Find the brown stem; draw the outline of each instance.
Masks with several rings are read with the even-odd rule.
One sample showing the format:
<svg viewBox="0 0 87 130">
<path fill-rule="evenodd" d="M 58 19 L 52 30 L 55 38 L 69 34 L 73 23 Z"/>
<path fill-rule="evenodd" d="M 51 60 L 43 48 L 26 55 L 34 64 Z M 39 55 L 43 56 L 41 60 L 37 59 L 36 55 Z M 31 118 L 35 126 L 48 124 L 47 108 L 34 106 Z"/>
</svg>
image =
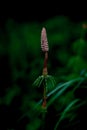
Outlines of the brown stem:
<svg viewBox="0 0 87 130">
<path fill-rule="evenodd" d="M 46 87 L 44 87 L 44 99 L 46 99 Z"/>
<path fill-rule="evenodd" d="M 47 67 L 48 56 L 48 52 L 45 52 L 44 64 L 43 69 L 43 75 L 47 75 L 48 74 Z"/>
<path fill-rule="evenodd" d="M 42 105 L 45 109 L 46 107 L 46 87 L 44 87 L 43 99 L 43 103 Z"/>
</svg>

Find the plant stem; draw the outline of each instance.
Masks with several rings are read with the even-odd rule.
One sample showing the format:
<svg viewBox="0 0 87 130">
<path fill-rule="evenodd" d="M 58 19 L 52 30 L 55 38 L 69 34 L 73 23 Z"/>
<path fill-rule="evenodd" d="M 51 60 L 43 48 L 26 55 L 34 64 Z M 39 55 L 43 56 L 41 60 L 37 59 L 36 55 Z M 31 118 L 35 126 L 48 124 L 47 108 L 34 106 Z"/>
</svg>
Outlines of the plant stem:
<svg viewBox="0 0 87 130">
<path fill-rule="evenodd" d="M 45 52 L 44 64 L 43 69 L 43 75 L 47 75 L 48 74 L 47 67 L 48 56 L 48 52 Z"/>
<path fill-rule="evenodd" d="M 45 122 L 47 109 L 47 105 L 46 98 L 47 100 L 46 91 L 46 85 L 44 85 L 43 96 L 43 97 L 42 110 L 43 110 L 42 115 L 42 130 L 45 130 Z"/>
</svg>

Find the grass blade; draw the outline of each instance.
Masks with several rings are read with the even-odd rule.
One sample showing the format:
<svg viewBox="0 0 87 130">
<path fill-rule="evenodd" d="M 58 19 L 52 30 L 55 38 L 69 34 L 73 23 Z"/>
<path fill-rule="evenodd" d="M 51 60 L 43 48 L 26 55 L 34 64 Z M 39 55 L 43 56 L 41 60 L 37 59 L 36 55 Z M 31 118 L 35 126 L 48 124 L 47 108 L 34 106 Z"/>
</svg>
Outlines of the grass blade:
<svg viewBox="0 0 87 130">
<path fill-rule="evenodd" d="M 74 104 L 75 106 L 75 102 L 76 104 L 79 100 L 80 99 L 76 99 L 70 103 L 65 109 L 62 113 L 62 114 L 55 127 L 54 130 L 57 130 L 57 126 L 58 127 L 60 123 L 63 119 L 65 115 L 70 109 Z"/>
</svg>

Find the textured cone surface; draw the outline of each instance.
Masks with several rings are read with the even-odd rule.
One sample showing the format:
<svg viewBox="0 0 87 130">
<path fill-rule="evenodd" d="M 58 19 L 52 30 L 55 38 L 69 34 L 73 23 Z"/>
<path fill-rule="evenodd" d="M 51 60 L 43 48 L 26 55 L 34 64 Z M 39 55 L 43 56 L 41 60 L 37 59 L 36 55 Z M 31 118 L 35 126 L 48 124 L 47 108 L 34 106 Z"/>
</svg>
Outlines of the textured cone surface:
<svg viewBox="0 0 87 130">
<path fill-rule="evenodd" d="M 47 37 L 46 30 L 43 26 L 41 34 L 41 48 L 43 52 L 49 51 L 48 42 Z"/>
</svg>

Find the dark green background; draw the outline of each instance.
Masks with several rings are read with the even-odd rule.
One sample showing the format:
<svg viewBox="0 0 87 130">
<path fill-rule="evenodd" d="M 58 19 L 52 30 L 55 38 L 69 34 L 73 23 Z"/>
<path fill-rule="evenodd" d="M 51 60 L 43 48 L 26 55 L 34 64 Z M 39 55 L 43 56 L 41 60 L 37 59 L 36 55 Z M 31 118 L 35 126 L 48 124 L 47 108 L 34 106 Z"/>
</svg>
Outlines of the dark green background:
<svg viewBox="0 0 87 130">
<path fill-rule="evenodd" d="M 33 87 L 32 85 L 34 81 L 38 76 L 42 74 L 43 65 L 44 57 L 43 53 L 41 52 L 40 43 L 40 39 L 42 27 L 46 27 L 48 39 L 49 49 L 48 74 L 54 76 L 56 83 L 56 88 L 59 83 L 63 83 L 82 76 L 86 75 L 87 65 L 87 27 L 85 30 L 82 25 L 87 23 L 86 17 L 82 15 L 67 15 L 66 12 L 62 15 L 61 13 L 57 14 L 51 14 L 50 10 L 46 15 L 40 15 L 40 11 L 36 11 L 35 14 L 30 15 L 31 13 L 27 16 L 21 14 L 19 15 L 1 15 L 0 18 L 1 19 L 0 24 L 0 130 L 42 130 L 42 118 L 38 110 L 34 108 L 42 98 L 43 95 L 42 90 Z M 87 86 L 86 79 L 79 89 L 72 95 L 72 89 L 67 90 L 63 95 L 55 100 L 49 107 L 45 122 L 44 129 L 53 130 L 59 118 L 61 113 L 68 104 L 74 99 L 78 98 L 82 100 L 82 102 L 87 99 L 86 93 L 87 91 Z M 82 130 L 85 130 L 85 126 L 87 129 L 85 118 L 87 114 L 86 110 L 87 108 L 87 102 L 85 105 L 80 108 L 80 107 L 75 111 L 72 110 L 66 117 L 62 125 L 62 122 L 58 129 L 63 130 L 67 129 L 78 130 L 82 127 Z M 69 123 L 68 121 L 72 118 L 70 117 L 74 118 Z M 72 121 L 76 123 L 71 123 Z M 49 101 L 50 97 L 49 98 L 47 101 Z M 53 97 L 54 95 L 50 96 Z"/>
</svg>

